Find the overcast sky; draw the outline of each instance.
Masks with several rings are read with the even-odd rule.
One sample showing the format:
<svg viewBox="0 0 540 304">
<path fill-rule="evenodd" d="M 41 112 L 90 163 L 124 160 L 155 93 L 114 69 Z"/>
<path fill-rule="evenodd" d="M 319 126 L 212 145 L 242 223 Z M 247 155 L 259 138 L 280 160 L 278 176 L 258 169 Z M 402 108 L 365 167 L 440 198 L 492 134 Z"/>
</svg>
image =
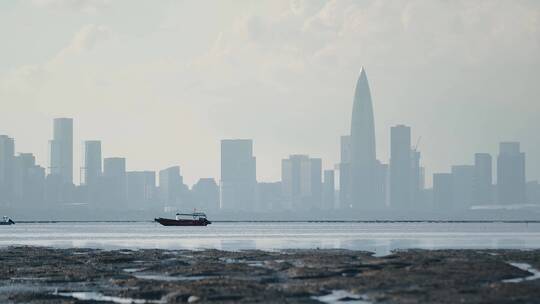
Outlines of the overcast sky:
<svg viewBox="0 0 540 304">
<path fill-rule="evenodd" d="M 126 156 L 128 170 L 157 170 L 174 165 L 181 165 L 185 180 L 190 184 L 202 177 L 219 177 L 219 140 L 225 138 L 254 138 L 258 180 L 273 181 L 280 179 L 280 160 L 291 154 L 306 154 L 323 158 L 323 166 L 330 169 L 339 159 L 339 136 L 349 132 L 354 86 L 361 67 L 365 66 L 371 86 L 374 105 L 378 158 L 387 163 L 389 155 L 389 128 L 400 123 L 412 126 L 414 143 L 421 136 L 422 161 L 428 173 L 449 171 L 451 164 L 471 164 L 475 152 L 497 153 L 498 141 L 519 140 L 527 156 L 528 179 L 540 179 L 540 1 L 497 0 L 413 1 L 159 1 L 55 0 L 13 1 L 0 1 L 0 133 L 16 137 L 16 152 L 33 152 L 44 167 L 48 164 L 47 141 L 52 137 L 52 118 L 66 116 L 75 118 L 75 166 L 80 168 L 82 140 L 101 139 L 104 156 Z"/>
</svg>

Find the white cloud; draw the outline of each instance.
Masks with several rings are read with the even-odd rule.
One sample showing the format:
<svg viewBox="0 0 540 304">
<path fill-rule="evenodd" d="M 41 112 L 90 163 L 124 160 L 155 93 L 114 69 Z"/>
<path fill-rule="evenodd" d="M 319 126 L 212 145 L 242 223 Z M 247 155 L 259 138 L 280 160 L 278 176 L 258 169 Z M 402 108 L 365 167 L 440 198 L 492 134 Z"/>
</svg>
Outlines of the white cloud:
<svg viewBox="0 0 540 304">
<path fill-rule="evenodd" d="M 235 60 L 224 56 L 235 57 L 267 64 L 288 64 L 292 60 L 318 61 L 324 58 L 339 57 L 344 64 L 349 64 L 359 58 L 366 62 L 383 61 L 393 64 L 430 64 L 441 61 L 450 62 L 467 60 L 474 64 L 500 61 L 501 57 L 514 60 L 539 60 L 535 53 L 540 52 L 540 30 L 538 26 L 540 9 L 525 2 L 501 1 L 385 1 L 371 1 L 365 2 L 335 0 L 306 9 L 297 1 L 292 1 L 292 6 L 281 14 L 273 16 L 252 15 L 242 18 L 237 26 L 220 37 L 219 45 L 224 49 L 214 49 L 208 56 L 219 55 L 222 60 Z M 336 52 L 332 57 L 330 51 Z"/>
<path fill-rule="evenodd" d="M 37 91 L 41 89 L 44 83 L 56 75 L 64 73 L 65 69 L 66 61 L 72 57 L 95 48 L 97 44 L 108 39 L 110 35 L 110 30 L 104 26 L 89 24 L 81 28 L 73 37 L 67 46 L 63 48 L 52 58 L 42 63 L 34 64 L 29 64 L 14 68 L 0 77 L 0 93 L 7 94 L 11 93 L 25 96 L 30 99 Z"/>
<path fill-rule="evenodd" d="M 61 60 L 68 56 L 78 54 L 84 51 L 88 51 L 93 49 L 98 43 L 107 40 L 109 37 L 111 32 L 109 28 L 105 26 L 100 25 L 88 24 L 80 29 L 74 36 L 68 45 L 59 52 L 55 60 Z"/>
<path fill-rule="evenodd" d="M 47 71 L 40 65 L 26 65 L 14 69 L 8 72 L 4 75 L 0 75 L 0 97 L 3 93 L 6 96 L 17 96 L 23 98 L 26 102 L 31 104 L 31 98 L 42 86 L 47 77 Z M 14 107 L 12 108 L 26 107 L 25 103 L 13 103 Z M 11 102 L 13 100 L 5 100 Z"/>
</svg>

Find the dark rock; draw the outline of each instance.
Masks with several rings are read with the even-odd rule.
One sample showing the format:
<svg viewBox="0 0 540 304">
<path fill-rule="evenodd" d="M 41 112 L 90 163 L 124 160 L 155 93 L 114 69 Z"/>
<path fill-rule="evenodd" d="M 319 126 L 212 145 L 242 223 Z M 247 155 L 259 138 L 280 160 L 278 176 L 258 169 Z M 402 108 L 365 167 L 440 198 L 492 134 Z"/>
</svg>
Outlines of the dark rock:
<svg viewBox="0 0 540 304">
<path fill-rule="evenodd" d="M 52 291 L 61 290 L 66 292 L 93 291 L 122 298 L 142 299 L 170 303 L 196 302 L 235 303 L 271 302 L 308 303 L 316 302 L 314 297 L 330 293 L 334 290 L 344 290 L 375 303 L 454 303 L 458 302 L 477 303 L 536 303 L 540 297 L 540 280 L 506 283 L 502 280 L 529 276 L 529 272 L 513 267 L 509 262 L 527 263 L 538 269 L 540 265 L 540 250 L 527 251 L 511 250 L 419 250 L 397 251 L 386 257 L 374 257 L 371 253 L 343 250 L 287 250 L 283 252 L 264 252 L 255 250 L 231 252 L 212 250 L 195 251 L 139 250 L 104 251 L 92 249 L 57 249 L 38 247 L 10 247 L 0 249 L 0 303 L 84 303 L 71 297 L 63 297 Z M 145 269 L 135 273 L 157 275 L 156 280 L 140 279 L 123 269 Z M 343 302 L 355 300 L 356 296 L 345 296 L 339 299 Z M 159 276 L 178 279 L 159 280 Z"/>
</svg>

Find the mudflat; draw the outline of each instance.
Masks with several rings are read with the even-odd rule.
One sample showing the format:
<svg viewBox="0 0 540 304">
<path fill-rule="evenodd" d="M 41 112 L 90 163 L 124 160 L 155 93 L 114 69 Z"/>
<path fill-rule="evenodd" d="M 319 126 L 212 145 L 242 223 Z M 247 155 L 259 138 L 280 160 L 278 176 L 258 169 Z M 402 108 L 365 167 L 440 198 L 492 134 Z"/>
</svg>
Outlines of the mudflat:
<svg viewBox="0 0 540 304">
<path fill-rule="evenodd" d="M 236 303 L 240 302 L 299 303 L 540 303 L 540 250 L 415 250 L 397 251 L 379 258 L 369 252 L 342 250 L 294 250 L 274 251 L 164 250 L 137 250 L 59 249 L 40 247 L 8 247 L 0 249 L 0 303 Z"/>
</svg>

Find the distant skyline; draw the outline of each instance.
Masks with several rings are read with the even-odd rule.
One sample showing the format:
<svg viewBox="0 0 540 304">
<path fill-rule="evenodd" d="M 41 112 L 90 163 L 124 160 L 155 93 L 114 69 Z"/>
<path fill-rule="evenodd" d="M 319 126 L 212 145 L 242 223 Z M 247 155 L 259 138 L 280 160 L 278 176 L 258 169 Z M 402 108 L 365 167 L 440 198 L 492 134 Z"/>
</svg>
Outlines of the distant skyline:
<svg viewBox="0 0 540 304">
<path fill-rule="evenodd" d="M 54 137 L 49 121 L 60 116 L 74 118 L 74 180 L 78 184 L 85 140 L 102 140 L 102 157 L 126 157 L 128 170 L 154 170 L 179 165 L 188 184 L 193 184 L 201 177 L 219 177 L 221 138 L 251 138 L 257 161 L 257 176 L 260 181 L 280 180 L 280 161 L 292 154 L 309 154 L 323 159 L 323 169 L 332 168 L 339 160 L 339 137 L 349 133 L 351 108 L 356 80 L 362 65 L 368 70 L 374 109 L 377 156 L 384 163 L 389 159 L 391 126 L 404 123 L 412 128 L 411 140 L 414 144 L 421 135 L 420 149 L 429 185 L 432 172 L 449 172 L 453 164 L 474 164 L 474 152 L 487 152 L 497 156 L 499 141 L 518 141 L 527 155 L 527 180 L 540 179 L 540 120 L 540 4 L 536 1 L 350 1 L 184 2 L 95 1 L 33 0 L 0 2 L 0 36 L 4 42 L 0 59 L 0 132 L 16 139 L 16 152 L 35 152 L 39 164 L 48 166 L 48 140 Z M 144 14 L 145 19 L 131 17 Z"/>
<path fill-rule="evenodd" d="M 15 138 L 0 134 L 0 206 L 14 212 L 35 209 L 45 210 L 59 216 L 110 217 L 122 210 L 123 216 L 144 211 L 159 212 L 171 212 L 176 210 L 203 209 L 239 215 L 250 213 L 281 217 L 278 212 L 287 212 L 294 216 L 361 216 L 374 218 L 404 216 L 411 219 L 429 216 L 448 218 L 455 216 L 463 218 L 493 216 L 485 212 L 474 212 L 475 208 L 525 208 L 517 213 L 508 210 L 504 216 L 526 218 L 531 214 L 526 210 L 540 207 L 540 187 L 537 180 L 528 182 L 526 176 L 526 153 L 520 149 L 520 142 L 501 142 L 496 160 L 496 184 L 493 184 L 493 157 L 486 153 L 474 153 L 475 165 L 451 164 L 451 173 L 440 172 L 433 174 L 434 183 L 432 188 L 425 188 L 425 170 L 418 144 L 411 143 L 411 127 L 397 124 L 391 128 L 390 163 L 384 163 L 376 158 L 375 147 L 374 116 L 366 71 L 362 68 L 357 82 L 352 109 L 351 133 L 340 138 L 340 163 L 332 170 L 323 170 L 321 158 L 297 154 L 281 160 L 281 180 L 277 182 L 257 181 L 257 157 L 253 153 L 253 139 L 221 139 L 221 166 L 219 184 L 213 178 L 201 179 L 191 188 L 185 184 L 180 166 L 173 166 L 160 170 L 157 176 L 155 170 L 131 171 L 126 166 L 127 159 L 122 157 L 101 158 L 101 141 L 85 141 L 84 167 L 80 172 L 84 177 L 84 183 L 73 185 L 73 118 L 57 118 L 53 120 L 53 139 L 49 141 L 50 151 L 49 171 L 36 164 L 32 153 L 14 153 Z M 336 192 L 334 176 L 337 170 L 339 174 L 339 190 Z"/>
</svg>

